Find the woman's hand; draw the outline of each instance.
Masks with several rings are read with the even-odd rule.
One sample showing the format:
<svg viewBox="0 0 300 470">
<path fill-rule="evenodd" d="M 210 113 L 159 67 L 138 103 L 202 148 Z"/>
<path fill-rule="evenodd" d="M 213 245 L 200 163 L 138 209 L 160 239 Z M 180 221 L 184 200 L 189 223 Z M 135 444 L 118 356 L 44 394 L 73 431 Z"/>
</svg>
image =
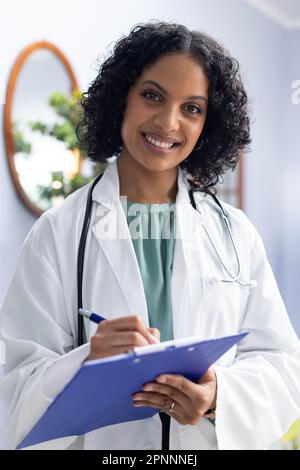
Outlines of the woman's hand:
<svg viewBox="0 0 300 470">
<path fill-rule="evenodd" d="M 100 323 L 95 334 L 91 339 L 90 344 L 90 353 L 86 360 L 97 359 L 124 353 L 135 347 L 140 346 L 157 343 L 160 338 L 160 332 L 155 328 L 147 328 L 143 323 L 141 318 L 137 316 L 126 316 L 111 320 L 105 320 Z"/>
<path fill-rule="evenodd" d="M 208 409 L 215 408 L 216 404 L 217 386 L 216 376 L 213 368 L 211 366 L 196 384 L 180 375 L 163 374 L 156 379 L 156 382 L 152 382 L 144 385 L 143 391 L 133 395 L 135 402 L 135 406 L 146 406 L 160 409 L 180 423 L 184 425 L 188 424 L 193 425 L 197 423 L 204 415 Z M 174 400 L 173 411 L 169 410 Z"/>
</svg>

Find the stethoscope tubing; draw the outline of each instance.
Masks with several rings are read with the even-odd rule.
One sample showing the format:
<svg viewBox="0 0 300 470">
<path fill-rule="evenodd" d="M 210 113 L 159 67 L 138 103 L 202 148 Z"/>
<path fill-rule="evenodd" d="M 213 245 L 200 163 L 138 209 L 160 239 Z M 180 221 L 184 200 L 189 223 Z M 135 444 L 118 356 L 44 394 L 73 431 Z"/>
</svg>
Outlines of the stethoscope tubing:
<svg viewBox="0 0 300 470">
<path fill-rule="evenodd" d="M 208 190 L 203 190 L 196 188 L 190 188 L 189 193 L 190 201 L 194 209 L 199 212 L 197 208 L 194 196 L 194 192 L 203 192 L 212 197 L 221 214 L 232 244 L 238 269 L 236 274 L 232 273 L 222 258 L 212 238 L 210 233 L 205 224 L 201 224 L 217 257 L 230 279 L 221 279 L 222 282 L 231 283 L 236 282 L 242 286 L 255 287 L 255 281 L 244 282 L 239 279 L 241 269 L 239 257 L 229 221 L 228 213 L 214 194 Z M 82 295 L 83 269 L 84 269 L 84 257 L 86 241 L 91 218 L 93 199 L 92 197 L 94 188 L 101 178 L 103 174 L 99 174 L 95 179 L 90 187 L 88 194 L 86 207 L 79 244 L 77 262 L 77 300 L 78 310 L 83 308 Z M 84 321 L 82 315 L 78 315 L 78 347 L 86 342 L 84 327 Z"/>
</svg>

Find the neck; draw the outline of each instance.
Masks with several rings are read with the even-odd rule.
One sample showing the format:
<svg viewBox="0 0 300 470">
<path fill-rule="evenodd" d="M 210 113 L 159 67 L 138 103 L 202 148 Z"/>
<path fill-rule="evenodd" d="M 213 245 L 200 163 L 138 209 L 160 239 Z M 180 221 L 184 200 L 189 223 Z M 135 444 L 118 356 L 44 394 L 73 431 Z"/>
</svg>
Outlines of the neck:
<svg viewBox="0 0 300 470">
<path fill-rule="evenodd" d="M 177 192 L 177 181 L 178 169 L 177 167 L 161 172 L 151 172 L 145 168 L 133 159 L 121 154 L 117 162 L 120 187 L 120 196 L 126 196 L 129 201 L 137 201 L 135 202 L 158 204 L 175 201 Z"/>
</svg>

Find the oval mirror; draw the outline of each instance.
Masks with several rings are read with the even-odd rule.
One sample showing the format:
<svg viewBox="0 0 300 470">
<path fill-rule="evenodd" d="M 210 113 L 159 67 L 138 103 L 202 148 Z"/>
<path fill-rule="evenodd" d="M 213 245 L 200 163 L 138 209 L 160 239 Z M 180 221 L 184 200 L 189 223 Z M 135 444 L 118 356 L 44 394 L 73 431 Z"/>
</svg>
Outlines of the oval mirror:
<svg viewBox="0 0 300 470">
<path fill-rule="evenodd" d="M 61 202 L 72 190 L 66 191 L 66 187 L 75 175 L 81 174 L 82 159 L 74 131 L 79 115 L 78 111 L 80 99 L 77 82 L 70 64 L 62 52 L 56 46 L 44 41 L 32 44 L 25 48 L 18 57 L 12 69 L 7 88 L 6 102 L 4 112 L 5 138 L 9 168 L 17 193 L 28 209 L 37 216 L 50 207 Z M 86 184 L 85 178 L 81 183 Z"/>
</svg>

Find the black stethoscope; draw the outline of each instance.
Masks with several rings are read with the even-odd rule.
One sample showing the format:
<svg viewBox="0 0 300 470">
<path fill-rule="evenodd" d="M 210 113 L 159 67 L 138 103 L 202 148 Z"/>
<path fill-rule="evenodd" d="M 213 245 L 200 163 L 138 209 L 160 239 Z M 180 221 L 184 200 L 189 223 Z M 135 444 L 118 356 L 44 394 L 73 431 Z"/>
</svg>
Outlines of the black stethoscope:
<svg viewBox="0 0 300 470">
<path fill-rule="evenodd" d="M 229 277 L 228 279 L 222 279 L 221 282 L 236 282 L 243 286 L 252 287 L 256 287 L 257 283 L 253 280 L 246 282 L 244 282 L 239 279 L 241 269 L 240 262 L 235 243 L 228 218 L 228 214 L 216 196 L 210 190 L 202 190 L 198 188 L 189 188 L 189 195 L 190 201 L 194 209 L 197 210 L 197 208 L 194 197 L 194 192 L 203 192 L 211 196 L 217 206 L 225 225 L 233 247 L 237 264 L 237 274 L 232 273 L 222 258 L 205 224 L 203 222 L 202 226 L 221 264 L 227 273 Z M 99 174 L 96 178 L 89 189 L 86 206 L 83 224 L 78 251 L 77 266 L 77 297 L 78 311 L 83 308 L 82 299 L 82 287 L 83 277 L 84 257 L 86 241 L 91 218 L 93 199 L 92 200 L 93 191 L 103 174 Z M 78 312 L 78 346 L 80 346 L 86 342 L 83 317 Z"/>
</svg>

